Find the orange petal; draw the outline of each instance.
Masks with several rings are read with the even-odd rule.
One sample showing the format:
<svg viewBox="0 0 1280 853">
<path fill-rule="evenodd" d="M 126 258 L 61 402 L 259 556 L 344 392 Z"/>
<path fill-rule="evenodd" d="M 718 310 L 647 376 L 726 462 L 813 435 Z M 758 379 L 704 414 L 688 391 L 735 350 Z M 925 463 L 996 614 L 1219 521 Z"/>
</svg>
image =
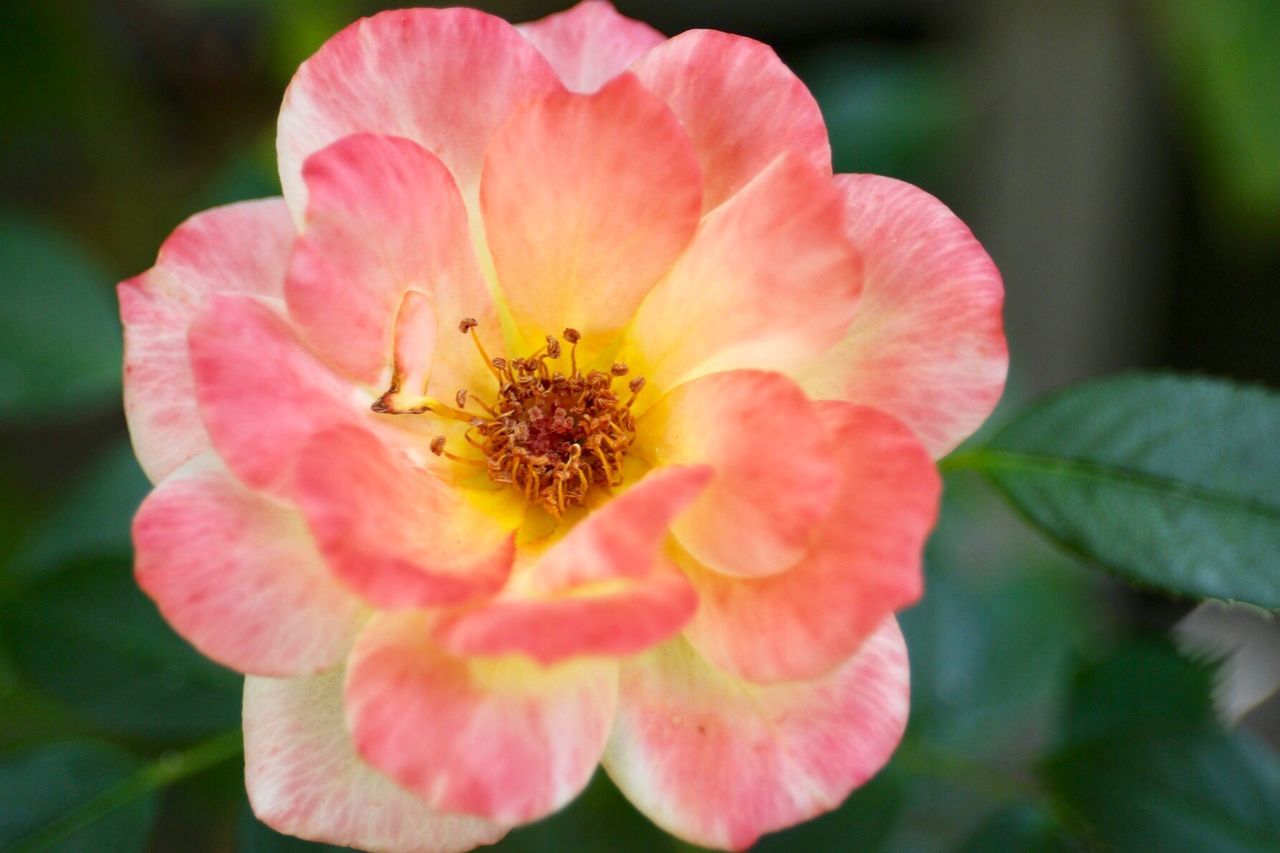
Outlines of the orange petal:
<svg viewBox="0 0 1280 853">
<path fill-rule="evenodd" d="M 584 334 L 584 347 L 600 347 L 601 337 L 628 322 L 640 301 L 688 243 L 698 222 L 701 194 L 697 160 L 674 114 L 626 73 L 592 95 L 554 93 L 523 104 L 496 133 L 487 150 L 481 186 L 481 209 L 499 283 L 526 343 L 571 326 Z"/>
<path fill-rule="evenodd" d="M 782 571 L 806 554 L 840 484 L 830 443 L 812 405 L 800 389 L 783 375 L 749 370 L 709 375 L 679 386 L 656 403 L 638 422 L 638 452 L 650 455 L 655 465 L 707 463 L 716 473 L 710 485 L 672 527 L 681 545 L 699 561 L 721 572 L 741 576 L 760 576 Z"/>
</svg>

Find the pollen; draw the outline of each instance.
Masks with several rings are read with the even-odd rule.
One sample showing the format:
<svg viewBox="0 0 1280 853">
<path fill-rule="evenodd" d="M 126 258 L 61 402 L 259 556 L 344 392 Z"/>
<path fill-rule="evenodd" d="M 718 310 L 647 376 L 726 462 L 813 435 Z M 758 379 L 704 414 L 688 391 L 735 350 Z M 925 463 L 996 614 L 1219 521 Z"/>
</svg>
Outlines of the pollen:
<svg viewBox="0 0 1280 853">
<path fill-rule="evenodd" d="M 630 372 L 625 364 L 613 363 L 607 371 L 580 370 L 577 360 L 577 347 L 582 335 L 570 327 L 561 333 L 568 350 L 568 365 L 563 364 L 566 349 L 554 335 L 546 335 L 544 345 L 526 358 L 489 357 L 476 333 L 477 321 L 468 317 L 459 322 L 459 331 L 469 336 L 498 386 L 492 403 L 470 389 L 458 389 L 454 408 L 433 401 L 400 411 L 389 405 L 390 392 L 374 404 L 374 410 L 387 413 L 428 413 L 468 423 L 465 437 L 471 457 L 446 451 L 444 435 L 431 440 L 430 451 L 436 455 L 485 469 L 491 481 L 512 486 L 528 500 L 559 518 L 569 507 L 582 506 L 591 490 L 608 491 L 622 483 L 624 459 L 635 438 L 635 419 L 631 409 L 645 382 L 638 376 L 624 386 L 630 393 L 624 401 L 612 383 Z"/>
</svg>

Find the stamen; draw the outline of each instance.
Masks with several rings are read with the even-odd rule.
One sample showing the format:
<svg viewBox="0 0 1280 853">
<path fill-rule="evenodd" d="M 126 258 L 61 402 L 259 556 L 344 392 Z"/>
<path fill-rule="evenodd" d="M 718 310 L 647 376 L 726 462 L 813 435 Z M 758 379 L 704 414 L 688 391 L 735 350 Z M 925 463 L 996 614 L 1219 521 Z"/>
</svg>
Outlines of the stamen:
<svg viewBox="0 0 1280 853">
<path fill-rule="evenodd" d="M 493 405 L 461 388 L 455 394 L 456 409 L 427 396 L 406 400 L 390 391 L 373 404 L 373 410 L 391 414 L 428 413 L 468 423 L 462 440 L 483 454 L 483 460 L 469 459 L 449 452 L 444 435 L 433 437 L 429 446 L 433 454 L 464 464 L 485 468 L 492 482 L 511 485 L 555 517 L 561 517 L 570 507 L 582 505 L 593 486 L 607 490 L 622 483 L 626 452 L 634 441 L 635 419 L 629 408 L 645 384 L 641 376 L 628 382 L 632 397 L 623 405 L 611 382 L 629 373 L 628 366 L 620 362 L 612 364 L 607 372 L 591 369 L 583 376 L 576 362 L 576 349 L 582 334 L 569 327 L 562 334 L 570 349 L 570 374 L 555 372 L 550 362 L 558 361 L 564 352 L 559 339 L 547 334 L 544 346 L 525 358 L 489 358 L 479 339 L 473 317 L 460 321 L 459 330 L 468 334 L 500 386 Z M 488 415 L 480 416 L 465 411 L 474 402 Z"/>
<path fill-rule="evenodd" d="M 486 366 L 496 377 L 501 386 L 503 379 L 501 374 L 487 354 L 475 330 L 478 325 L 478 321 L 474 318 L 467 317 L 462 319 L 459 323 L 459 330 L 465 334 L 469 333 Z"/>
</svg>

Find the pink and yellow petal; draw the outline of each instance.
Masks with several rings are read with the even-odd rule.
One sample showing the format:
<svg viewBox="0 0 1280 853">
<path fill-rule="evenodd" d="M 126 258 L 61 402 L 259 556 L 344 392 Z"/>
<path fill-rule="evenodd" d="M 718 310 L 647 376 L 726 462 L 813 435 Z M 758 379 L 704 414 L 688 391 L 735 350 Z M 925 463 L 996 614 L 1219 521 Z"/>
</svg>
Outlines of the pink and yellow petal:
<svg viewBox="0 0 1280 853">
<path fill-rule="evenodd" d="M 340 424 L 364 424 L 376 429 L 368 395 L 336 375 L 302 344 L 275 304 L 240 295 L 217 295 L 190 328 L 189 346 L 200 412 L 215 449 L 238 478 L 251 487 L 278 495 L 288 495 L 296 456 L 305 439 L 316 430 Z"/>
<path fill-rule="evenodd" d="M 304 338 L 329 363 L 364 386 L 386 386 L 392 356 L 394 319 L 408 290 L 423 294 L 434 310 L 439 351 L 431 366 L 430 385 L 410 390 L 450 399 L 457 390 L 488 378 L 483 362 L 458 338 L 458 322 L 466 316 L 480 320 L 482 332 L 497 341 L 496 313 L 473 251 L 467 213 L 454 179 L 440 159 L 409 139 L 361 133 L 345 137 L 308 157 L 301 172 L 309 194 L 304 228 L 290 261 L 285 292 L 290 316 Z"/>
<path fill-rule="evenodd" d="M 280 198 L 227 205 L 197 214 L 178 227 L 162 246 L 155 265 L 145 273 L 121 283 L 118 289 L 125 339 L 124 406 L 139 464 L 155 483 L 210 446 L 197 408 L 187 345 L 187 329 L 214 292 L 237 292 L 277 298 L 283 291 L 285 267 L 294 238 L 294 227 Z"/>
<path fill-rule="evenodd" d="M 795 373 L 812 396 L 866 404 L 887 411 L 912 428 L 936 458 L 946 454 L 985 421 L 1002 395 L 1009 359 L 1002 322 L 1003 284 L 995 265 L 967 227 L 937 199 L 908 183 L 872 175 L 840 175 L 835 180 L 845 202 L 847 236 L 864 258 L 864 291 L 857 313 L 846 335 L 833 349 Z"/>
<path fill-rule="evenodd" d="M 917 601 L 922 589 L 923 547 L 936 517 L 941 484 L 929 454 L 906 426 L 878 410 L 839 402 L 818 405 L 842 479 L 831 513 L 806 556 L 781 574 L 756 578 L 733 577 L 685 559 L 681 564 L 699 594 L 699 610 L 684 632 L 689 641 L 714 666 L 734 676 L 756 682 L 798 681 L 822 676 L 847 659 L 890 614 Z"/>
<path fill-rule="evenodd" d="M 831 177 L 831 156 L 826 127 L 817 103 L 802 82 L 782 63 L 770 46 L 748 38 L 711 30 L 694 30 L 680 34 L 647 53 L 631 68 L 645 86 L 668 104 L 682 122 L 698 154 L 704 177 L 703 210 L 713 210 L 743 188 L 784 152 L 792 152 L 826 177 Z"/>
<path fill-rule="evenodd" d="M 684 840 L 709 847 L 744 850 L 765 833 L 790 826 L 833 809 L 886 763 L 905 731 L 909 701 L 909 681 L 906 648 L 896 622 L 889 617 L 850 660 L 822 679 L 766 686 L 742 682 L 714 669 L 681 639 L 622 665 L 616 721 L 604 759 L 605 769 L 627 798 L 655 823 Z"/>
<path fill-rule="evenodd" d="M 716 472 L 707 488 L 672 527 L 681 546 L 702 563 L 720 572 L 747 577 L 767 575 L 785 570 L 805 554 L 829 512 L 840 481 L 832 447 L 815 410 L 799 387 L 781 374 L 743 370 L 709 375 L 675 387 L 639 420 L 637 451 L 658 465 L 705 464 Z"/>
<path fill-rule="evenodd" d="M 457 604 L 496 593 L 506 583 L 514 557 L 514 538 L 510 531 L 469 502 L 461 492 L 366 430 L 346 425 L 313 434 L 299 453 L 292 492 L 320 549 L 335 575 L 374 607 L 393 609 Z"/>
<path fill-rule="evenodd" d="M 572 326 L 585 336 L 584 348 L 600 347 L 604 336 L 624 326 L 646 294 L 687 245 L 697 226 L 701 200 L 699 166 L 676 117 L 627 73 L 593 94 L 552 93 L 522 104 L 496 133 L 486 153 L 480 196 L 485 229 L 500 288 L 527 345 Z"/>
<path fill-rule="evenodd" d="M 311 154 L 350 134 L 365 132 L 406 137 L 438 155 L 468 195 L 476 186 L 484 150 L 495 130 L 518 103 L 537 94 L 563 88 L 549 62 L 508 23 L 499 18 L 468 8 L 391 10 L 355 22 L 329 40 L 298 69 L 285 94 L 278 125 L 277 148 L 284 196 L 299 223 L 306 209 L 306 187 L 302 178 L 302 165 Z"/>
<path fill-rule="evenodd" d="M 310 674 L 336 664 L 349 648 L 362 615 L 361 603 L 331 577 L 297 512 L 247 489 L 232 478 L 210 451 L 192 460 L 164 480 L 144 501 L 133 523 L 137 582 L 155 601 L 167 621 L 204 654 L 238 671 L 271 676 Z"/>
<path fill-rule="evenodd" d="M 673 635 L 687 623 L 697 606 L 697 598 L 687 579 L 660 554 L 672 522 L 706 485 L 712 472 L 704 467 L 660 469 L 576 524 L 569 533 L 517 573 L 507 590 L 493 600 L 443 618 L 434 631 L 439 642 L 454 653 L 467 656 L 524 655 L 545 666 L 575 656 L 614 656 L 638 653 Z"/>
<path fill-rule="evenodd" d="M 260 820 L 280 832 L 309 840 L 390 853 L 458 853 L 496 842 L 506 834 L 506 827 L 472 816 L 441 814 L 360 760 L 345 724 L 342 670 L 309 677 L 286 679 L 248 677 L 244 697 L 245 777 L 251 806 Z"/>
<path fill-rule="evenodd" d="M 809 363 L 841 339 L 853 319 L 861 286 L 861 262 L 844 235 L 842 199 L 827 176 L 795 153 L 781 155 L 738 194 L 704 218 L 692 243 L 665 279 L 650 292 L 628 330 L 622 358 L 660 391 L 711 372 L 749 368 L 777 370 Z"/>
<path fill-rule="evenodd" d="M 651 49 L 664 41 L 666 37 L 647 24 L 621 15 L 608 0 L 584 0 L 571 8 L 534 22 L 519 25 L 517 29 L 548 59 L 569 91 L 588 93 L 594 92 Z"/>
<path fill-rule="evenodd" d="M 517 658 L 470 661 L 450 655 L 429 640 L 430 620 L 419 613 L 377 616 L 362 634 L 353 653 L 347 683 L 347 716 L 362 758 L 440 811 L 476 815 L 508 825 L 536 820 L 562 807 L 585 787 L 601 756 L 616 704 L 616 664 L 610 661 L 573 661 L 545 669 Z"/>
</svg>

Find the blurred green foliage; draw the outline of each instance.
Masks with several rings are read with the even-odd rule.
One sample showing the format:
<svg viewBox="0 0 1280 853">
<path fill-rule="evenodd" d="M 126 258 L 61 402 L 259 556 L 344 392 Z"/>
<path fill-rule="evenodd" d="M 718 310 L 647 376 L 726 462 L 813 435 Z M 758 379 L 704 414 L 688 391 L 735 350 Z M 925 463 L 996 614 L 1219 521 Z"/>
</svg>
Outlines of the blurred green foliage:
<svg viewBox="0 0 1280 853">
<path fill-rule="evenodd" d="M 245 0 L 68 0 L 58 4 L 18 1 L 0 12 L 0 127 L 0 438 L 0 849 L 20 841 L 65 850 L 299 851 L 321 847 L 278 835 L 255 821 L 244 800 L 238 748 L 239 681 L 179 641 L 131 580 L 127 523 L 148 485 L 131 458 L 118 405 L 120 342 L 111 287 L 148 266 L 164 236 L 185 216 L 210 205 L 276 193 L 272 131 L 279 98 L 295 66 L 337 29 L 379 4 L 356 0 L 262 3 Z M 1221 728 L 1209 712 L 1209 672 L 1176 656 L 1148 628 L 1119 617 L 1103 584 L 1025 532 L 971 471 L 949 473 L 944 514 L 927 556 L 927 597 L 902 617 L 913 661 L 913 708 L 907 739 L 887 769 L 830 815 L 760 841 L 759 850 L 885 850 L 1264 849 L 1280 835 L 1280 779 L 1269 747 Z M 1168 64 L 1169 98 L 1192 131 L 1196 181 L 1223 231 L 1274 242 L 1280 223 L 1280 5 L 1264 0 L 1148 3 L 1149 39 Z M 830 123 L 837 169 L 892 174 L 936 190 L 964 174 L 966 139 L 980 116 L 957 55 L 927 38 L 865 38 L 835 32 L 817 42 L 784 46 L 784 55 L 809 82 Z M 690 851 L 639 816 L 601 773 L 570 808 L 512 834 L 496 848 L 508 851 Z M 1039 429 L 1020 428 L 995 444 L 1038 453 L 1062 451 L 1079 427 L 1049 409 Z M 1031 499 L 1051 532 L 1100 496 L 1065 498 L 1060 483 Z M 1276 469 L 1265 421 L 1246 421 L 1253 451 L 1254 477 Z M 1227 433 L 1219 443 L 1175 447 L 1189 463 L 1216 449 L 1215 465 L 1245 465 Z M 1135 563 L 1129 575 L 1175 591 L 1206 593 L 1201 588 Z M 484 4 L 515 19 L 543 14 L 545 4 Z M 1076 421 L 1129 398 L 1087 400 Z M 1237 584 L 1248 566 L 1237 560 L 1221 569 Z M 1101 543 L 1079 549 L 1109 563 Z M 1205 401 L 1180 401 L 1201 413 Z"/>
</svg>

